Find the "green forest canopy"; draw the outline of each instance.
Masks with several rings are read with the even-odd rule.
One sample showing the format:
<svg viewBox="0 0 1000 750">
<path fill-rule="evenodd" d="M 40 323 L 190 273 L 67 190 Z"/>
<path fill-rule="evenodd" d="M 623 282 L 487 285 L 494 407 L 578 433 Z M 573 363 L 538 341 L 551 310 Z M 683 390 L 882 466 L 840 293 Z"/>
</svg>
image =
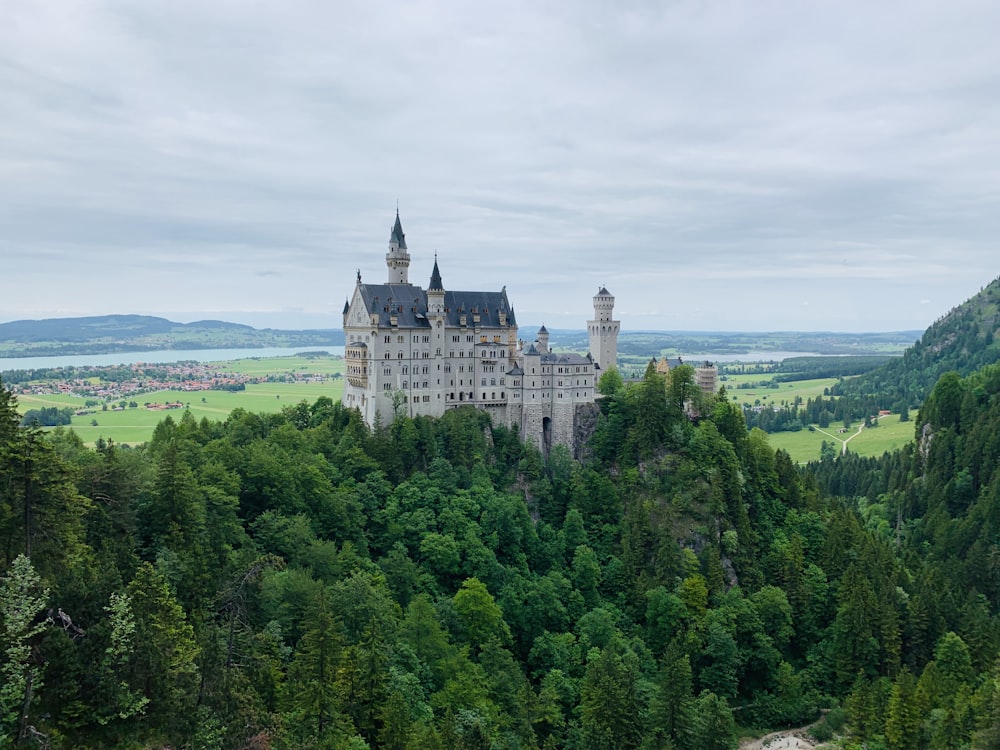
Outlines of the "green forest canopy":
<svg viewBox="0 0 1000 750">
<path fill-rule="evenodd" d="M 372 431 L 340 404 L 323 399 L 266 416 L 236 410 L 223 422 L 166 417 L 147 446 L 131 449 L 105 443 L 88 450 L 72 432 L 19 426 L 12 395 L 0 388 L 0 665 L 0 731 L 7 744 L 44 737 L 51 747 L 346 748 L 734 748 L 738 726 L 765 729 L 813 721 L 824 707 L 835 707 L 819 731 L 844 731 L 873 748 L 994 746 L 998 736 L 997 608 L 1000 601 L 1000 429 L 1000 369 L 988 367 L 968 377 L 946 376 L 935 387 L 916 422 L 919 441 L 879 460 L 849 456 L 800 470 L 758 430 L 747 432 L 742 410 L 718 398 L 700 399 L 684 367 L 668 381 L 650 368 L 642 382 L 611 387 L 585 462 L 556 447 L 547 458 L 472 408 L 448 412 L 442 419 L 401 419 Z"/>
</svg>

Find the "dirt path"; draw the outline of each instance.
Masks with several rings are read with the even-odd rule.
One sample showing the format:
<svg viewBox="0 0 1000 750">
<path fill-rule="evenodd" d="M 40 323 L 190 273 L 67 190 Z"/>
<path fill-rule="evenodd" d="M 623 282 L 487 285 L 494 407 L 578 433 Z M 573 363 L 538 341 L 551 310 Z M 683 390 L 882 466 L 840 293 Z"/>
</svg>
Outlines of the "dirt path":
<svg viewBox="0 0 1000 750">
<path fill-rule="evenodd" d="M 861 424 L 855 433 L 844 439 L 838 437 L 817 426 L 813 426 L 815 430 L 834 439 L 836 441 L 841 443 L 842 449 L 842 454 L 846 454 L 847 450 L 847 443 L 854 438 L 861 434 L 864 428 L 864 424 Z"/>
<path fill-rule="evenodd" d="M 808 731 L 822 721 L 822 716 L 818 720 L 805 726 L 774 732 L 757 739 L 746 739 L 740 742 L 739 750 L 814 750 L 818 747 L 817 743 L 808 736 Z"/>
</svg>

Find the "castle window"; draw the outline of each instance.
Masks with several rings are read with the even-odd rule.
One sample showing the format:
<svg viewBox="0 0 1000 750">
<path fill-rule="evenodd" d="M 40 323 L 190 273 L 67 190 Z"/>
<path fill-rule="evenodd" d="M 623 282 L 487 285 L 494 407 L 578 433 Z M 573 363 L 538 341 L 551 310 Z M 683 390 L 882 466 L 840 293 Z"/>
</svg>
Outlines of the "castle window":
<svg viewBox="0 0 1000 750">
<path fill-rule="evenodd" d="M 385 354 L 385 359 L 390 359 L 390 352 L 387 351 Z"/>
<path fill-rule="evenodd" d="M 483 386 L 486 386 L 486 380 L 484 377 L 481 382 L 482 387 Z"/>
<path fill-rule="evenodd" d="M 406 375 L 407 373 L 408 375 L 408 366 L 403 365 L 405 366 L 402 367 L 402 374 Z"/>
<path fill-rule="evenodd" d="M 403 359 L 403 352 L 401 351 L 399 352 L 398 353 L 398 359 Z"/>
<path fill-rule="evenodd" d="M 391 343 L 391 336 L 387 335 L 384 338 L 385 343 Z"/>
<path fill-rule="evenodd" d="M 400 335 L 400 336 L 397 337 L 397 343 L 403 343 L 404 341 L 404 337 Z"/>
<path fill-rule="evenodd" d="M 408 381 L 403 381 L 402 384 L 402 389 L 404 389 L 408 388 Z"/>
</svg>

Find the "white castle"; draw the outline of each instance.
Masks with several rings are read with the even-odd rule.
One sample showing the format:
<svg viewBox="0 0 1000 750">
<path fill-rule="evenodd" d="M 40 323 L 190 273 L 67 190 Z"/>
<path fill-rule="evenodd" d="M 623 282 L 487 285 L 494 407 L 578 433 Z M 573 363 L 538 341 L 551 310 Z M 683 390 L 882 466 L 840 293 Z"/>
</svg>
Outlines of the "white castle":
<svg viewBox="0 0 1000 750">
<path fill-rule="evenodd" d="M 342 403 L 359 410 L 367 425 L 388 424 L 401 414 L 411 416 L 442 416 L 447 409 L 468 405 L 488 412 L 495 423 L 519 428 L 521 436 L 546 451 L 555 442 L 575 448 L 579 422 L 593 420 L 596 382 L 604 369 L 616 365 L 619 322 L 613 319 L 614 298 L 603 286 L 593 298 L 594 320 L 588 321 L 590 355 L 551 352 L 548 332 L 543 325 L 533 344 L 520 341 L 515 315 L 504 286 L 500 291 L 446 291 L 436 257 L 427 290 L 408 282 L 410 258 L 397 209 L 386 258 L 389 279 L 383 284 L 363 284 L 359 271 L 353 294 L 344 307 L 346 382 Z"/>
</svg>

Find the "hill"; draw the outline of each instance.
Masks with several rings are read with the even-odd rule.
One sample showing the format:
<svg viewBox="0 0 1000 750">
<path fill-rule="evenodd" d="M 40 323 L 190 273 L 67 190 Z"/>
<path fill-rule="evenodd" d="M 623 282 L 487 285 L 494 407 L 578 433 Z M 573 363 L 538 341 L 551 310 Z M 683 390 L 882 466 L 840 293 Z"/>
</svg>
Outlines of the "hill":
<svg viewBox="0 0 1000 750">
<path fill-rule="evenodd" d="M 929 327 L 920 339 L 899 358 L 857 378 L 840 383 L 831 390 L 832 394 L 867 402 L 870 408 L 900 410 L 904 407 L 915 407 L 922 403 L 940 377 L 946 372 L 955 371 L 964 377 L 986 365 L 1000 361 L 1000 343 L 995 336 L 1000 324 L 1000 278 L 993 281 L 970 299 L 953 309 Z"/>
<path fill-rule="evenodd" d="M 154 316 L 134 315 L 107 315 L 103 316 L 14 321 L 0 324 L 0 357 L 88 354 L 169 349 L 191 349 L 245 347 L 339 345 L 343 344 L 343 333 L 338 329 L 293 331 L 272 329 L 257 329 L 247 325 L 214 320 L 205 320 L 185 324 Z"/>
</svg>

